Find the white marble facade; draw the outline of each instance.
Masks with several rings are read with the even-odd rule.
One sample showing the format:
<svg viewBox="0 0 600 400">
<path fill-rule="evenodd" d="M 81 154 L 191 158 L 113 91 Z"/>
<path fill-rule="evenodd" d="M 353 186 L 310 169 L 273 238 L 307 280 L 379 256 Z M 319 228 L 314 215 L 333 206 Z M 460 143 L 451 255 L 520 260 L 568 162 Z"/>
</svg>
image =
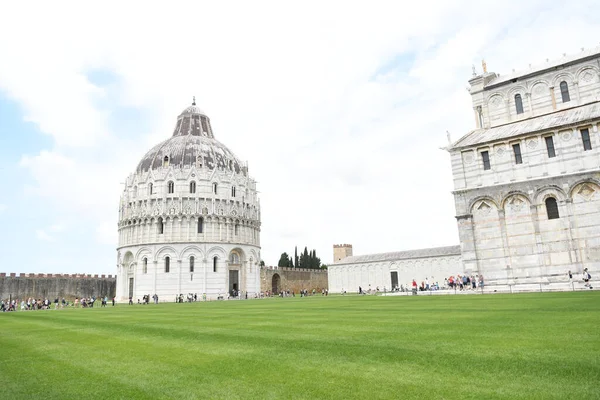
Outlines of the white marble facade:
<svg viewBox="0 0 600 400">
<path fill-rule="evenodd" d="M 441 286 L 445 278 L 462 272 L 460 246 L 447 246 L 434 248 L 346 257 L 328 266 L 328 274 L 329 290 L 333 292 L 358 292 L 359 286 L 366 290 L 370 289 L 375 290 L 379 288 L 380 292 L 402 286 L 410 288 L 411 283 L 414 278 L 419 284 L 427 279 L 431 283 L 438 281 Z"/>
<path fill-rule="evenodd" d="M 600 122 L 600 47 L 557 60 L 523 72 L 502 76 L 487 71 L 469 80 L 477 128 L 449 146 L 454 180 L 456 212 L 465 271 L 483 273 L 488 281 L 549 282 L 564 280 L 568 270 L 579 275 L 585 267 L 592 271 L 600 271 L 600 134 L 597 127 Z"/>
<path fill-rule="evenodd" d="M 453 174 L 455 202 L 460 244 L 457 254 L 431 256 L 437 249 L 430 249 L 342 258 L 329 267 L 330 290 L 354 290 L 358 287 L 391 286 L 391 273 L 397 270 L 399 283 L 404 284 L 413 279 L 461 274 L 483 275 L 487 285 L 565 282 L 569 270 L 579 277 L 586 267 L 593 276 L 600 273 L 600 77 L 600 47 L 504 76 L 489 72 L 475 73 L 469 82 L 476 128 L 448 146 Z"/>
<path fill-rule="evenodd" d="M 260 291 L 260 209 L 255 180 L 249 176 L 247 165 L 243 163 L 226 147 L 215 139 L 209 119 L 194 103 L 179 115 L 172 137 L 151 149 L 140 162 L 135 172 L 128 177 L 121 198 L 119 212 L 119 228 L 117 298 L 122 302 L 131 297 L 136 301 L 146 294 L 157 294 L 160 300 L 174 301 L 176 294 L 197 293 L 199 297 L 205 294 L 211 298 L 233 291 L 253 293 Z"/>
</svg>

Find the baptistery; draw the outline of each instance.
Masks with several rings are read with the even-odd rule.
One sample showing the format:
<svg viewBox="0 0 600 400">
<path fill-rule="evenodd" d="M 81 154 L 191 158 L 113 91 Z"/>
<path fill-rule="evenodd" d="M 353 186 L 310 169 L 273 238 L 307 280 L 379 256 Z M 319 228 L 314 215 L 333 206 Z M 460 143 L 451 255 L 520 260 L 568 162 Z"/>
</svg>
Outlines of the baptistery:
<svg viewBox="0 0 600 400">
<path fill-rule="evenodd" d="M 126 180 L 120 200 L 118 230 L 118 263 L 117 298 L 122 301 L 130 299 L 135 302 L 145 295 L 158 296 L 159 301 L 175 301 L 177 296 L 195 294 L 200 298 L 204 295 L 210 299 L 230 295 L 252 296 L 260 290 L 260 207 L 255 180 L 250 177 L 247 163 L 240 160 L 223 144 L 215 139 L 210 119 L 194 102 L 178 116 L 172 136 L 149 150 L 139 162 L 135 171 Z"/>
</svg>

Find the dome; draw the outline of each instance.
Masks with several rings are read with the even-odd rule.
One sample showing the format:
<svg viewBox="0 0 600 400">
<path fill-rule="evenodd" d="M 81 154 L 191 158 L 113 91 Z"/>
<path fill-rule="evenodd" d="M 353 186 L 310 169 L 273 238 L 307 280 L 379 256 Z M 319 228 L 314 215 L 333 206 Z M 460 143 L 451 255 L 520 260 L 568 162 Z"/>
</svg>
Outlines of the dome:
<svg viewBox="0 0 600 400">
<path fill-rule="evenodd" d="M 177 118 L 172 137 L 160 143 L 147 152 L 139 163 L 136 169 L 138 173 L 167 166 L 172 166 L 182 168 L 194 166 L 202 166 L 210 169 L 214 168 L 228 170 L 246 175 L 247 171 L 242 162 L 224 145 L 215 139 L 208 117 L 193 101 L 192 105 L 183 110 Z"/>
</svg>

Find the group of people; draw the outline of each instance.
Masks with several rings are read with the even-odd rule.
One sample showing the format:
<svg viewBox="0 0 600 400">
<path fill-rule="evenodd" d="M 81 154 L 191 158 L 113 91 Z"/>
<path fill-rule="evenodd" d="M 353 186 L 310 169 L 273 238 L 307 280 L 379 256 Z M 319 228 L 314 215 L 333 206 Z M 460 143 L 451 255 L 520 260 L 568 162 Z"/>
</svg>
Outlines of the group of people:
<svg viewBox="0 0 600 400">
<path fill-rule="evenodd" d="M 433 291 L 449 289 L 464 291 L 465 290 L 475 290 L 478 288 L 483 288 L 485 284 L 483 275 L 459 275 L 444 278 L 444 282 L 440 285 L 439 281 L 434 281 L 432 276 L 432 281 L 430 282 L 428 277 L 419 285 L 414 278 L 411 284 L 412 292 L 415 293 L 419 291 Z M 408 289 L 401 287 L 401 291 L 407 291 Z"/>
<path fill-rule="evenodd" d="M 74 305 L 77 309 L 77 307 L 81 306 L 81 308 L 92 308 L 94 307 L 94 303 L 98 300 L 98 298 L 94 296 L 90 296 L 92 297 L 83 297 L 81 298 L 82 299 L 76 298 L 74 302 Z M 106 295 L 100 297 L 101 303 L 101 307 L 106 307 L 108 303 L 108 298 Z M 115 302 L 115 297 L 112 297 L 112 306 L 115 306 L 116 300 Z"/>
<path fill-rule="evenodd" d="M 72 303 L 63 298 L 56 297 L 53 301 L 47 298 L 41 299 L 30 298 L 19 300 L 18 299 L 4 300 L 0 302 L 0 312 L 17 311 L 19 307 L 21 311 L 39 310 L 62 309 L 68 307 L 92 308 L 97 298 L 94 296 L 87 298 L 76 298 Z M 106 296 L 101 297 L 102 307 L 106 307 L 108 302 L 108 297 Z M 112 301 L 113 307 L 115 304 L 115 299 L 113 296 Z"/>
</svg>

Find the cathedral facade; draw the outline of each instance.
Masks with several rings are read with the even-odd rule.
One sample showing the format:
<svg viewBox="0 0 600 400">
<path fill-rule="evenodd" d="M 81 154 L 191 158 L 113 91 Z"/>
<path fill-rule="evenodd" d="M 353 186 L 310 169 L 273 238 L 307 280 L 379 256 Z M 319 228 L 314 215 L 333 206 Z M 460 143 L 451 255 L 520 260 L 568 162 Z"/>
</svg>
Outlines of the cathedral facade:
<svg viewBox="0 0 600 400">
<path fill-rule="evenodd" d="M 391 288 L 398 277 L 421 281 L 432 276 L 464 274 L 474 276 L 483 275 L 487 286 L 564 282 L 569 271 L 579 276 L 584 270 L 600 272 L 600 83 L 600 47 L 522 71 L 502 76 L 486 70 L 485 63 L 481 74 L 474 73 L 469 81 L 476 128 L 445 148 L 450 154 L 454 185 L 454 195 L 460 244 L 446 254 L 440 254 L 440 248 L 342 258 L 338 257 L 329 268 L 331 290 L 379 285 Z"/>
<path fill-rule="evenodd" d="M 563 279 L 569 270 L 579 275 L 586 267 L 591 271 L 600 271 L 600 135 L 598 129 L 600 117 L 600 47 L 522 72 L 501 76 L 486 70 L 469 81 L 476 125 L 476 129 L 449 146 L 454 180 L 454 195 L 464 271 L 481 271 L 490 281 L 531 282 L 543 280 L 550 282 Z"/>
<path fill-rule="evenodd" d="M 117 298 L 122 301 L 131 298 L 135 300 L 145 295 L 158 295 L 160 299 L 174 301 L 176 295 L 194 293 L 212 298 L 235 292 L 252 293 L 260 291 L 260 207 L 255 180 L 250 177 L 247 164 L 242 162 L 224 145 L 215 139 L 209 117 L 194 103 L 178 116 L 172 136 L 149 150 L 139 163 L 135 172 L 127 178 L 120 202 L 119 214 Z"/>
</svg>

